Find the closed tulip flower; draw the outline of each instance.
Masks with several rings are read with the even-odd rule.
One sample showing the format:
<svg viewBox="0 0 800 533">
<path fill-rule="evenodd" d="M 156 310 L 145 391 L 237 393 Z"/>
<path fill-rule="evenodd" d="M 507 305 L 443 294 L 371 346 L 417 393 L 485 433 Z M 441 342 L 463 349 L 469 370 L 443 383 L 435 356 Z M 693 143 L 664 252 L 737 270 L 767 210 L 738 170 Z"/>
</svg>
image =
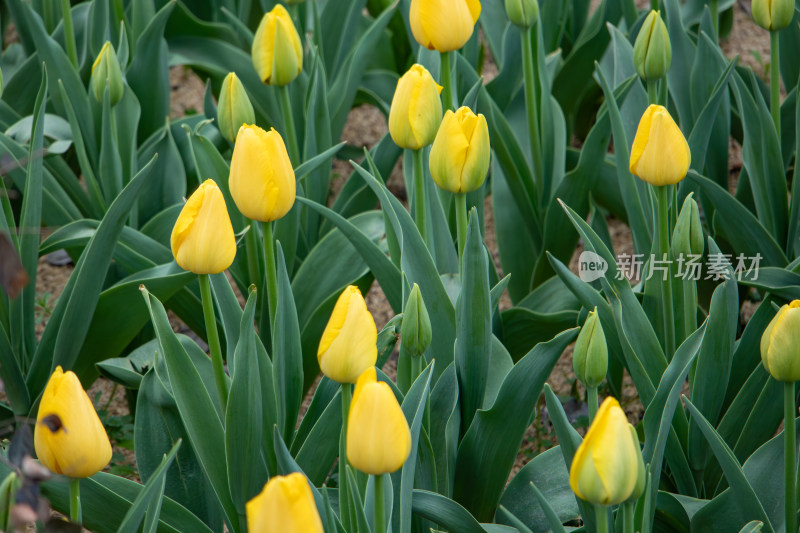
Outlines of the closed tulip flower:
<svg viewBox="0 0 800 533">
<path fill-rule="evenodd" d="M 800 300 L 795 300 L 788 304 L 783 305 L 764 331 L 761 340 L 761 356 L 764 367 L 776 380 L 786 382 L 800 381 Z"/>
<path fill-rule="evenodd" d="M 365 370 L 372 367 L 377 360 L 377 329 L 373 318 L 368 309 L 359 289 L 351 284 L 340 295 L 320 340 L 317 357 L 322 373 L 338 383 L 354 383 Z"/>
<path fill-rule="evenodd" d="M 276 476 L 271 478 L 260 494 L 255 497 L 246 504 L 246 512 L 248 531 L 255 533 L 324 533 L 323 525 L 307 480 L 303 474 L 295 472 L 285 476 Z"/>
<path fill-rule="evenodd" d="M 92 66 L 90 85 L 95 98 L 98 102 L 102 102 L 106 87 L 109 87 L 110 101 L 111 106 L 115 105 L 122 99 L 124 92 L 124 83 L 120 65 L 113 46 L 107 41 L 102 48 Z"/>
<path fill-rule="evenodd" d="M 630 160 L 630 171 L 641 179 L 655 186 L 669 185 L 677 183 L 684 179 L 689 168 L 691 160 L 691 156 L 689 146 L 681 131 L 665 107 L 658 105 L 650 105 L 644 113 L 640 121 L 632 146 Z"/>
<path fill-rule="evenodd" d="M 667 28 L 658 11 L 651 10 L 644 22 L 636 39 L 633 50 L 635 67 L 640 77 L 645 80 L 656 80 L 666 75 L 671 63 L 672 51 Z"/>
<path fill-rule="evenodd" d="M 251 102 L 243 85 L 235 73 L 231 72 L 224 78 L 220 93 L 217 113 L 219 128 L 224 138 L 231 142 L 235 141 L 239 129 L 246 124 L 251 124 L 255 122 L 255 115 Z"/>
<path fill-rule="evenodd" d="M 59 365 L 47 383 L 40 402 L 34 434 L 35 449 L 41 463 L 55 473 L 74 478 L 82 478 L 91 476 L 104 468 L 110 461 L 112 454 L 111 446 L 105 430 L 89 398 L 76 375 L 71 370 L 65 373 Z"/>
<path fill-rule="evenodd" d="M 302 70 L 303 58 L 303 50 L 299 35 L 289 14 L 281 4 L 277 4 L 272 10 L 264 15 L 257 29 L 252 45 L 252 58 L 255 69 L 263 82 L 269 85 L 282 86 L 288 84 L 296 78 Z"/>
<path fill-rule="evenodd" d="M 639 475 L 639 466 L 637 454 L 642 455 L 634 446 L 627 419 L 616 399 L 609 397 L 602 404 L 583 441 L 575 453 L 570 470 L 569 484 L 577 496 L 584 500 L 597 505 L 614 505 L 626 501 L 633 493 L 636 488 Z"/>
<path fill-rule="evenodd" d="M 236 240 L 223 195 L 214 181 L 210 179 L 204 182 L 188 199 L 177 219 L 171 235 L 171 248 L 176 261 L 181 268 L 197 274 L 214 274 L 224 271 L 232 264 L 236 253 Z"/>
<path fill-rule="evenodd" d="M 457 50 L 464 46 L 472 35 L 481 12 L 481 4 L 479 0 L 411 0 L 409 19 L 413 35 L 419 44 L 431 50 L 446 52 Z"/>
<path fill-rule="evenodd" d="M 433 142 L 442 119 L 442 103 L 439 95 L 442 89 L 434 80 L 429 71 L 419 64 L 415 64 L 399 79 L 392 103 L 389 116 L 389 131 L 395 143 L 402 148 L 416 150 L 425 147 Z"/>
<path fill-rule="evenodd" d="M 770 31 L 778 31 L 788 26 L 791 22 L 793 17 L 795 4 L 794 0 L 753 0 L 751 3 L 752 14 L 755 21 L 761 27 Z"/>
<path fill-rule="evenodd" d="M 255 125 L 243 125 L 237 136 L 230 167 L 229 184 L 231 195 L 241 213 L 253 220 L 268 222 L 280 219 L 287 214 L 294 204 L 296 196 L 295 174 L 282 137 L 276 130 L 272 129 L 268 132 Z"/>
<path fill-rule="evenodd" d="M 455 112 L 448 110 L 444 117 L 431 149 L 429 164 L 432 178 L 440 188 L 455 193 L 466 193 L 477 189 L 485 182 L 490 162 L 490 146 L 487 122 L 483 114 L 475 115 L 468 107 L 461 107 Z"/>
<path fill-rule="evenodd" d="M 361 374 L 357 381 L 349 413 L 346 439 L 347 459 L 355 468 L 367 474 L 378 475 L 395 472 L 400 469 L 410 454 L 411 438 L 409 426 L 400 406 L 389 385 L 383 382 L 378 382 L 375 367 L 370 367 Z"/>
</svg>

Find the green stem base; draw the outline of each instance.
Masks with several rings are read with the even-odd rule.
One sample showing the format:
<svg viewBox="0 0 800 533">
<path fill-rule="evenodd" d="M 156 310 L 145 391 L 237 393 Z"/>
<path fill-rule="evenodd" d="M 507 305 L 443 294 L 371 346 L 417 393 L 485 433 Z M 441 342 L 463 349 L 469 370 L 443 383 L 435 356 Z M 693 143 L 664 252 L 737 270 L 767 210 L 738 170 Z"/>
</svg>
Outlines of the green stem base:
<svg viewBox="0 0 800 533">
<path fill-rule="evenodd" d="M 210 353 L 216 386 L 223 413 L 226 410 L 228 395 L 227 385 L 223 362 L 219 337 L 215 315 L 209 277 L 209 274 L 201 274 L 199 278 L 204 319 L 205 323 Z"/>
<path fill-rule="evenodd" d="M 82 512 L 80 496 L 80 478 L 70 478 L 69 481 L 70 515 L 70 519 L 74 524 L 82 525 Z"/>
<path fill-rule="evenodd" d="M 784 387 L 784 428 L 785 460 L 784 468 L 785 480 L 785 520 L 787 533 L 796 533 L 798 528 L 797 517 L 796 480 L 796 467 L 795 463 L 796 445 L 796 439 L 795 418 L 797 414 L 795 400 L 795 382 L 785 382 Z"/>
</svg>

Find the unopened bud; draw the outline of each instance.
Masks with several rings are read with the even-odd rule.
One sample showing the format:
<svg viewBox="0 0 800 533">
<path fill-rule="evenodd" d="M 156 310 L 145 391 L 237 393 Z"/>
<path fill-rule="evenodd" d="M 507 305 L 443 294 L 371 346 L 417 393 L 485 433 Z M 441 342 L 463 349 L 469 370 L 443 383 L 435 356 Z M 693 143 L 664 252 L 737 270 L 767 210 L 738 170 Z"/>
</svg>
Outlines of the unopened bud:
<svg viewBox="0 0 800 533">
<path fill-rule="evenodd" d="M 667 28 L 658 11 L 652 10 L 644 21 L 636 39 L 633 50 L 634 65 L 639 76 L 645 80 L 656 80 L 666 75 L 671 63 L 672 51 Z"/>
<path fill-rule="evenodd" d="M 106 86 L 109 89 L 111 106 L 116 105 L 122 98 L 124 91 L 124 84 L 121 69 L 114 48 L 108 40 L 104 45 L 93 64 L 90 84 L 94 95 L 98 102 L 102 102 Z"/>
<path fill-rule="evenodd" d="M 682 255 L 702 255 L 704 250 L 704 236 L 697 203 L 690 193 L 684 201 L 675 226 L 672 237 L 671 249 L 673 257 L 678 257 Z"/>
<path fill-rule="evenodd" d="M 535 24 L 538 18 L 539 12 L 539 8 L 537 0 L 505 0 L 505 7 L 509 20 L 515 25 L 521 28 L 525 29 L 529 28 Z"/>
<path fill-rule="evenodd" d="M 608 351 L 604 332 L 595 308 L 589 313 L 577 339 L 573 353 L 573 368 L 576 376 L 586 387 L 596 387 L 602 382 L 606 375 L 608 367 Z"/>
<path fill-rule="evenodd" d="M 432 328 L 430 319 L 418 285 L 414 284 L 406 304 L 403 314 L 403 318 L 401 326 L 401 342 L 410 355 L 414 356 L 422 356 L 425 352 L 430 344 L 432 339 Z"/>
</svg>

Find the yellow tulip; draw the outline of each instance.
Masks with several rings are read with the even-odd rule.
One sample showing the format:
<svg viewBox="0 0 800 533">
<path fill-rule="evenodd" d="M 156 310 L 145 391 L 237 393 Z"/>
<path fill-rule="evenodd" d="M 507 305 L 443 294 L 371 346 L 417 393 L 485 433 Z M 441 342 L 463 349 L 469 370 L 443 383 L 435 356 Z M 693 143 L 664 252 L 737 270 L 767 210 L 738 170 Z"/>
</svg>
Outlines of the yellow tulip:
<svg viewBox="0 0 800 533">
<path fill-rule="evenodd" d="M 236 253 L 236 241 L 223 195 L 214 181 L 209 178 L 189 197 L 176 222 L 171 235 L 171 248 L 176 261 L 181 268 L 199 274 L 214 274 L 224 271 L 232 264 Z"/>
<path fill-rule="evenodd" d="M 395 143 L 402 148 L 416 150 L 425 147 L 433 142 L 442 119 L 442 104 L 439 95 L 442 89 L 434 80 L 429 71 L 419 64 L 415 64 L 399 79 L 392 102 L 389 117 L 389 131 Z"/>
<path fill-rule="evenodd" d="M 118 59 L 113 46 L 110 42 L 106 41 L 92 66 L 90 82 L 90 86 L 97 102 L 103 102 L 103 96 L 107 86 L 109 90 L 110 104 L 113 107 L 120 101 L 124 94 L 124 86 L 123 77 Z"/>
<path fill-rule="evenodd" d="M 286 215 L 294 204 L 296 196 L 295 174 L 282 137 L 276 130 L 272 129 L 268 132 L 255 125 L 244 125 L 239 129 L 230 166 L 229 184 L 231 195 L 241 213 L 250 219 L 268 222 L 279 219 Z"/>
<path fill-rule="evenodd" d="M 630 171 L 641 179 L 653 185 L 658 186 L 674 184 L 684 179 L 689 168 L 691 160 L 691 156 L 689 146 L 681 131 L 665 107 L 658 105 L 650 105 L 644 113 L 640 121 L 632 146 L 630 160 Z"/>
<path fill-rule="evenodd" d="M 582 499 L 597 505 L 613 505 L 626 501 L 633 493 L 636 488 L 639 475 L 639 466 L 637 454 L 641 455 L 640 451 L 634 446 L 627 419 L 616 399 L 609 397 L 601 405 L 583 441 L 574 455 L 570 471 L 570 485 L 576 495 Z"/>
<path fill-rule="evenodd" d="M 285 476 L 276 476 L 270 479 L 260 494 L 246 503 L 246 513 L 248 530 L 252 533 L 324 533 L 323 525 L 307 480 L 303 474 L 295 472 Z"/>
<path fill-rule="evenodd" d="M 778 31 L 786 27 L 791 23 L 794 13 L 795 2 L 792 0 L 752 0 L 751 5 L 752 14 L 755 22 L 761 27 L 770 31 Z"/>
<path fill-rule="evenodd" d="M 254 109 L 243 85 L 235 73 L 231 72 L 224 78 L 220 92 L 217 112 L 219 129 L 225 139 L 231 142 L 235 141 L 237 133 L 242 125 L 254 123 L 255 119 Z"/>
<path fill-rule="evenodd" d="M 111 459 L 112 451 L 108 436 L 89 398 L 76 375 L 72 371 L 64 372 L 58 365 L 47 384 L 40 402 L 34 434 L 35 449 L 41 463 L 55 473 L 74 478 L 88 477 L 103 469 Z"/>
<path fill-rule="evenodd" d="M 490 162 L 490 143 L 487 122 L 482 114 L 475 115 L 468 107 L 461 107 L 455 112 L 447 110 L 431 149 L 429 162 L 432 178 L 440 188 L 455 193 L 466 193 L 477 189 L 485 182 Z"/>
<path fill-rule="evenodd" d="M 347 459 L 355 468 L 367 474 L 378 475 L 394 472 L 400 469 L 410 454 L 411 438 L 409 426 L 400 406 L 389 385 L 383 382 L 378 382 L 375 367 L 370 367 L 361 374 L 357 381 L 349 412 L 346 440 Z"/>
<path fill-rule="evenodd" d="M 377 329 L 373 318 L 368 309 L 359 289 L 351 284 L 340 295 L 320 340 L 317 357 L 322 373 L 338 383 L 354 383 L 365 370 L 374 366 L 377 359 Z"/>
<path fill-rule="evenodd" d="M 299 35 L 289 14 L 281 4 L 277 4 L 272 10 L 264 15 L 257 29 L 252 45 L 252 59 L 256 71 L 265 84 L 280 86 L 286 85 L 295 79 L 302 71 L 303 57 L 303 49 Z"/>
<path fill-rule="evenodd" d="M 786 382 L 800 381 L 800 300 L 795 300 L 788 304 L 783 305 L 764 331 L 761 340 L 761 356 L 764 367 L 776 380 Z"/>
<path fill-rule="evenodd" d="M 436 50 L 440 52 L 447 52 L 459 49 L 465 45 L 472 35 L 481 12 L 481 5 L 480 0 L 411 0 L 409 19 L 413 35 L 419 44 L 431 50 Z"/>
</svg>

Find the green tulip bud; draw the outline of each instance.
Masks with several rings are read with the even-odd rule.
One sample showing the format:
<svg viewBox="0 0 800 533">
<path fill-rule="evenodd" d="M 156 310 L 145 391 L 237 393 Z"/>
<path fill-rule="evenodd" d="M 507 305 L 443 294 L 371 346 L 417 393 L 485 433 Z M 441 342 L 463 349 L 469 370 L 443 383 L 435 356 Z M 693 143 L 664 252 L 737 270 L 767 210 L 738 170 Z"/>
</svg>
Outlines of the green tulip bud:
<svg viewBox="0 0 800 533">
<path fill-rule="evenodd" d="M 505 7 L 509 20 L 515 25 L 521 28 L 525 29 L 529 28 L 535 24 L 538 18 L 539 12 L 539 8 L 537 0 L 505 0 Z"/>
<path fill-rule="evenodd" d="M 92 67 L 91 80 L 90 82 L 91 88 L 97 101 L 102 103 L 105 90 L 108 86 L 110 94 L 110 103 L 112 107 L 120 101 L 124 92 L 124 84 L 121 69 L 114 49 L 110 42 L 107 41 L 102 48 L 95 61 Z"/>
<path fill-rule="evenodd" d="M 218 126 L 224 138 L 231 142 L 235 141 L 238 132 L 242 125 L 255 123 L 254 109 L 243 85 L 235 73 L 230 72 L 223 81 L 218 103 Z"/>
<path fill-rule="evenodd" d="M 795 4 L 794 0 L 753 0 L 751 4 L 752 15 L 756 23 L 763 28 L 772 31 L 778 31 L 788 26 L 791 22 L 793 17 Z"/>
<path fill-rule="evenodd" d="M 589 313 L 577 339 L 573 353 L 573 369 L 578 379 L 588 387 L 596 387 L 602 382 L 606 375 L 608 367 L 608 350 L 603 329 L 595 309 Z"/>
<path fill-rule="evenodd" d="M 666 75 L 671 63 L 672 51 L 667 29 L 657 10 L 651 10 L 641 27 L 634 45 L 633 54 L 635 67 L 640 77 L 645 80 L 656 80 Z"/>
<path fill-rule="evenodd" d="M 673 257 L 678 257 L 681 255 L 702 255 L 704 248 L 704 235 L 699 213 L 699 209 L 697 204 L 690 193 L 685 200 L 677 220 L 672 237 L 671 250 Z"/>
<path fill-rule="evenodd" d="M 401 341 L 406 350 L 413 356 L 422 356 L 431 343 L 432 337 L 432 328 L 429 316 L 418 285 L 415 283 L 407 301 L 403 314 L 403 318 L 400 331 L 401 337 Z"/>
<path fill-rule="evenodd" d="M 800 300 L 794 300 L 789 304 L 783 305 L 767 327 L 762 335 L 760 347 L 762 362 L 765 368 L 777 381 L 790 382 L 800 381 Z"/>
</svg>

